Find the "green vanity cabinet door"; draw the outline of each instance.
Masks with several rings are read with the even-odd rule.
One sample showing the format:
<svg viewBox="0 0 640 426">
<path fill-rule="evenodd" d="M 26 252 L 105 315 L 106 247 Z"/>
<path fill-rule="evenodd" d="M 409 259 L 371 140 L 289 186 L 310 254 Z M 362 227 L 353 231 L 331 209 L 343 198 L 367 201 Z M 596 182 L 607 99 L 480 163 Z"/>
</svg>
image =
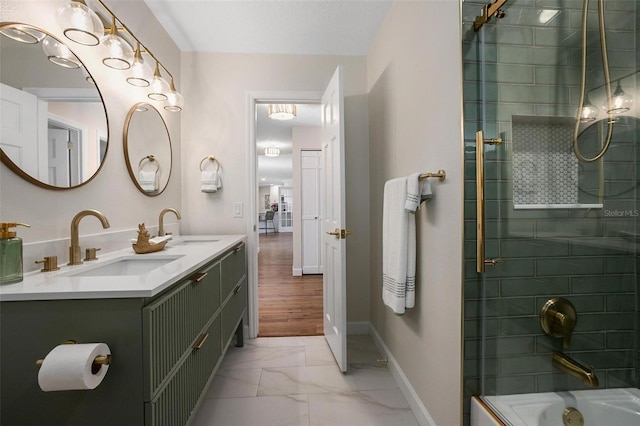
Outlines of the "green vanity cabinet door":
<svg viewBox="0 0 640 426">
<path fill-rule="evenodd" d="M 199 336 L 189 354 L 180 367 L 167 383 L 160 389 L 158 394 L 152 401 L 145 404 L 145 426 L 183 426 L 189 422 L 191 416 L 195 414 L 194 410 L 204 396 L 213 377 L 213 373 L 217 365 L 221 360 L 222 351 L 220 331 L 220 317 L 218 314 L 210 323 L 207 329 Z"/>
<path fill-rule="evenodd" d="M 222 336 L 224 345 L 227 345 L 234 334 L 238 325 L 244 314 L 247 303 L 247 281 L 245 277 L 233 290 L 226 303 L 223 307 L 221 315 L 222 319 Z"/>
<path fill-rule="evenodd" d="M 208 265 L 178 284 L 175 288 L 143 308 L 144 352 L 145 379 L 144 388 L 145 401 L 149 401 L 153 398 L 164 381 L 169 380 L 171 374 L 190 349 L 207 323 L 218 310 L 220 306 L 220 263 L 213 263 Z"/>
<path fill-rule="evenodd" d="M 241 244 L 236 247 L 227 255 L 222 259 L 221 264 L 222 283 L 221 292 L 223 301 L 225 300 L 246 273 L 246 255 L 245 244 Z"/>
</svg>

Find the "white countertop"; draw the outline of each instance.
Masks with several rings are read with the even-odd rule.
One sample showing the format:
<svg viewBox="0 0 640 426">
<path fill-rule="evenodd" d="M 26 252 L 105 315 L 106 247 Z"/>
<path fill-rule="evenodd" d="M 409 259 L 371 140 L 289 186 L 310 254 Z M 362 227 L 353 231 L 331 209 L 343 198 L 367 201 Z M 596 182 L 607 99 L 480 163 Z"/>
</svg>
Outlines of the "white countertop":
<svg viewBox="0 0 640 426">
<path fill-rule="evenodd" d="M 85 262 L 81 265 L 58 265 L 60 270 L 48 272 L 32 272 L 25 274 L 22 283 L 0 285 L 0 301 L 15 301 L 111 298 L 153 297 L 174 283 L 192 273 L 227 250 L 246 240 L 246 235 L 205 235 L 191 236 L 178 236 L 169 241 L 163 250 L 146 254 L 137 254 L 130 248 L 98 256 L 98 260 Z M 171 259 L 166 263 L 148 272 L 134 275 L 102 276 L 72 276 L 110 264 L 122 258 L 142 258 L 150 260 Z"/>
</svg>

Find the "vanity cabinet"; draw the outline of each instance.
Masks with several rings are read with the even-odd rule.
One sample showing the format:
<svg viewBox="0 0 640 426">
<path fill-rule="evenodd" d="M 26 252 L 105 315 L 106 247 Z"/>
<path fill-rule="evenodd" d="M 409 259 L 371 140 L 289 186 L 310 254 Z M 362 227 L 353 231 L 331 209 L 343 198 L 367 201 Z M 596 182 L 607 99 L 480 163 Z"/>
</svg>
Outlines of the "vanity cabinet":
<svg viewBox="0 0 640 426">
<path fill-rule="evenodd" d="M 194 413 L 235 334 L 237 338 L 236 345 L 242 346 L 242 321 L 246 312 L 247 294 L 246 256 L 243 242 L 223 252 L 186 277 L 178 280 L 154 297 L 107 298 L 64 300 L 6 301 L 0 302 L 0 425 L 111 426 L 116 425 L 147 426 L 183 426 L 192 422 Z M 74 339 L 80 342 L 106 342 L 113 353 L 113 361 L 102 383 L 94 390 L 84 391 L 42 392 L 38 385 L 36 360 L 67 339 Z"/>
</svg>

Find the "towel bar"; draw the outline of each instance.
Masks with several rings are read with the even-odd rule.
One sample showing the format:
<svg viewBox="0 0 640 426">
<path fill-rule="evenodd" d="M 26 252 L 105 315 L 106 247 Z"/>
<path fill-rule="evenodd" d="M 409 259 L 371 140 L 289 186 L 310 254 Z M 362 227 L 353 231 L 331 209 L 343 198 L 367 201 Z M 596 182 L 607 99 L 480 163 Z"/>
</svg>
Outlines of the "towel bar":
<svg viewBox="0 0 640 426">
<path fill-rule="evenodd" d="M 160 165 L 157 161 L 154 155 L 147 155 L 141 159 L 138 165 L 138 169 L 141 170 L 144 162 L 147 161 L 151 163 L 156 163 L 156 172 L 160 171 Z"/>
<path fill-rule="evenodd" d="M 437 171 L 439 172 L 433 173 L 420 174 L 419 179 L 421 180 L 429 178 L 439 178 L 440 181 L 444 181 L 446 178 L 446 172 L 441 169 Z"/>
</svg>

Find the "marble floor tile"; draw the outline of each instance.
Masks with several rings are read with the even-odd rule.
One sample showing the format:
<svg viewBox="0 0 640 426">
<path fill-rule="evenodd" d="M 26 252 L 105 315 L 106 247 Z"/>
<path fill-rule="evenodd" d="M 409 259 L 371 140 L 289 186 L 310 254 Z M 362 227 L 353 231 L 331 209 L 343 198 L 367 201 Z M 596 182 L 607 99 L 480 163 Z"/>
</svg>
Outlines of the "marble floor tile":
<svg viewBox="0 0 640 426">
<path fill-rule="evenodd" d="M 280 367 L 305 366 L 305 350 L 304 346 L 284 347 L 256 346 L 245 345 L 245 347 L 241 348 L 232 347 L 226 354 L 223 360 L 222 368 L 257 368 Z"/>
<path fill-rule="evenodd" d="M 198 412 L 193 426 L 309 426 L 308 395 L 295 395 L 293 396 L 275 396 L 240 398 L 231 398 L 209 399 L 204 400 Z"/>
<path fill-rule="evenodd" d="M 418 424 L 413 414 L 385 363 L 378 362 L 380 354 L 369 336 L 348 336 L 349 370 L 347 374 L 341 373 L 323 336 L 300 337 L 247 339 L 243 348 L 230 347 L 199 409 L 193 426 L 400 426 L 413 426 Z"/>
<path fill-rule="evenodd" d="M 345 375 L 341 373 L 335 364 L 326 366 L 293 367 L 281 368 L 264 368 L 258 389 L 258 396 L 269 395 L 279 395 L 302 394 L 349 391 L 353 390 Z"/>
<path fill-rule="evenodd" d="M 417 426 L 418 422 L 399 389 L 390 390 L 364 391 L 344 393 L 324 394 L 308 394 L 309 400 L 310 426 Z"/>
<path fill-rule="evenodd" d="M 336 363 L 335 359 L 328 345 L 326 343 L 322 345 L 305 346 L 306 364 L 307 366 L 330 365 L 335 365 Z"/>
<path fill-rule="evenodd" d="M 205 398 L 218 398 L 241 397 L 253 397 L 257 396 L 258 386 L 262 371 L 260 368 L 221 368 L 216 374 L 208 391 Z"/>
</svg>

